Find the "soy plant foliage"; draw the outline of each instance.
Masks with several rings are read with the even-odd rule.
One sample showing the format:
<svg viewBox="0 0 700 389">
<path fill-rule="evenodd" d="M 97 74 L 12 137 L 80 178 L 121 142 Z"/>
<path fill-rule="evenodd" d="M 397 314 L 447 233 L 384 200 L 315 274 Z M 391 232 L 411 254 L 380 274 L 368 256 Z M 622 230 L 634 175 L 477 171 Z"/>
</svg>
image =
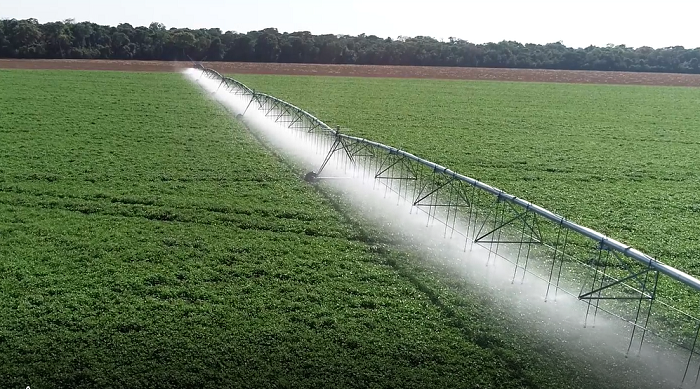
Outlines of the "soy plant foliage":
<svg viewBox="0 0 700 389">
<path fill-rule="evenodd" d="M 346 132 L 397 147 L 502 189 L 630 245 L 690 274 L 700 277 L 700 239 L 696 230 L 700 220 L 700 171 L 697 167 L 697 156 L 700 152 L 700 89 L 695 88 L 423 80 L 360 78 L 233 75 L 249 86 L 287 100 L 309 111 L 331 126 L 339 126 Z M 682 288 L 664 288 L 665 297 L 687 305 L 688 311 L 695 311 L 697 306 L 688 299 L 692 291 Z"/>
<path fill-rule="evenodd" d="M 439 291 L 441 287 L 405 266 L 402 254 L 380 249 L 324 196 L 263 147 L 227 113 L 177 74 L 52 71 L 0 71 L 0 386 L 5 387 L 284 387 L 585 387 L 588 378 L 565 361 L 552 366 L 546 353 L 527 351 L 527 334 L 510 334 L 478 304 L 460 309 L 459 320 Z"/>
</svg>

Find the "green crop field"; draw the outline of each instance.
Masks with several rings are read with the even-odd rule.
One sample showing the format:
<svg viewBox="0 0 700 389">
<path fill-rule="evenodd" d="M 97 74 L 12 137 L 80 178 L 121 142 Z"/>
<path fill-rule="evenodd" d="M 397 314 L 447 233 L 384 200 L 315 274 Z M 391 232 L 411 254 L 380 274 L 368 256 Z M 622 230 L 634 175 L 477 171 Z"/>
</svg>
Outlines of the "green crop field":
<svg viewBox="0 0 700 389">
<path fill-rule="evenodd" d="M 692 275 L 700 276 L 700 170 L 697 163 L 700 146 L 700 89 L 692 88 L 421 80 L 235 75 L 250 87 L 279 97 L 309 111 L 331 126 L 339 126 L 349 133 L 398 147 L 545 207 L 585 226 L 592 228 L 641 250 Z M 697 305 L 688 301 L 687 290 L 665 289 L 666 298 L 676 299 L 689 312 L 697 312 Z"/>
<path fill-rule="evenodd" d="M 478 388 L 591 387 L 604 378 L 576 354 L 563 354 L 517 326 L 517 319 L 492 308 L 464 284 L 457 295 L 444 286 L 459 280 L 444 280 L 420 266 L 420 259 L 376 239 L 341 210 L 332 198 L 303 182 L 296 171 L 264 148 L 215 103 L 208 100 L 180 75 L 65 71 L 0 71 L 0 386 L 5 388 L 212 387 L 467 387 Z M 366 81 L 377 87 L 375 99 L 393 90 L 417 92 L 408 99 L 432 94 L 452 120 L 423 106 L 412 112 L 392 113 L 393 102 L 382 98 L 353 112 L 349 98 L 358 91 L 345 80 L 317 79 L 339 103 L 335 105 L 319 100 L 296 101 L 339 123 L 365 129 L 366 134 L 452 164 L 477 167 L 481 176 L 490 170 L 474 145 L 459 153 L 447 133 L 459 134 L 460 120 L 497 120 L 464 115 L 463 107 L 434 92 L 452 88 L 451 100 L 475 95 L 468 88 L 487 93 L 490 84 Z M 310 79 L 256 79 L 278 85 L 276 92 L 289 97 Z M 530 173 L 544 189 L 576 182 L 545 181 L 559 173 L 534 170 Z M 490 149 L 490 159 L 502 161 L 491 178 L 506 177 L 513 162 Z M 676 178 L 690 180 L 693 171 L 688 167 Z M 432 131 L 422 147 L 416 134 Z M 536 164 L 513 147 L 527 166 Z M 532 133 L 518 138 L 534 145 Z M 463 146 L 469 146 L 468 132 L 462 132 Z M 419 115 L 430 111 L 435 123 Z M 336 82 L 346 93 L 333 92 Z M 689 196 L 689 190 L 674 195 Z"/>
</svg>

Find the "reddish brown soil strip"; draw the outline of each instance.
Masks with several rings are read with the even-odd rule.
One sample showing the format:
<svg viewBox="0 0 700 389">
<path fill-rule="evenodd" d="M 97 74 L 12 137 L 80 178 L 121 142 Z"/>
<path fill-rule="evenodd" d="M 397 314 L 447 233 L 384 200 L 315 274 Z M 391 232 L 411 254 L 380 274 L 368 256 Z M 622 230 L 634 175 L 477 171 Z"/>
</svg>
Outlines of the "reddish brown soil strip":
<svg viewBox="0 0 700 389">
<path fill-rule="evenodd" d="M 334 76 L 414 78 L 506 81 L 613 84 L 672 86 L 685 86 L 700 87 L 700 75 L 656 73 L 544 70 L 434 67 L 404 66 L 340 65 L 257 63 L 236 63 L 214 62 L 205 64 L 225 74 L 268 74 Z M 0 68 L 19 69 L 53 69 L 170 72 L 177 71 L 192 65 L 188 62 L 94 60 L 22 60 L 0 59 Z"/>
<path fill-rule="evenodd" d="M 48 70 L 52 69 L 71 70 L 96 70 L 119 71 L 162 72 L 174 72 L 192 65 L 188 62 L 143 61 L 96 60 L 30 60 L 0 59 L 0 68 L 9 69 L 39 69 Z"/>
</svg>

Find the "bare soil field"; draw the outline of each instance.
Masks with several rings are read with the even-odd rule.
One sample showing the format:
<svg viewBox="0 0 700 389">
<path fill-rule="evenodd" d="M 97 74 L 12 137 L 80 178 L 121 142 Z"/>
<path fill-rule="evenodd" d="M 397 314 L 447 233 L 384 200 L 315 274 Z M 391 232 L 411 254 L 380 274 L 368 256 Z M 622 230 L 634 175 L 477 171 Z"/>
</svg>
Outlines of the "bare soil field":
<svg viewBox="0 0 700 389">
<path fill-rule="evenodd" d="M 680 74 L 587 71 L 516 69 L 470 68 L 442 67 L 400 66 L 348 65 L 253 63 L 216 62 L 205 62 L 206 65 L 215 69 L 222 73 L 235 74 L 263 74 L 376 77 L 478 80 L 574 83 L 679 86 L 700 87 L 700 75 Z M 0 59 L 0 68 L 11 69 L 60 69 L 126 71 L 157 72 L 173 72 L 191 66 L 190 62 L 95 60 L 28 60 Z"/>
</svg>

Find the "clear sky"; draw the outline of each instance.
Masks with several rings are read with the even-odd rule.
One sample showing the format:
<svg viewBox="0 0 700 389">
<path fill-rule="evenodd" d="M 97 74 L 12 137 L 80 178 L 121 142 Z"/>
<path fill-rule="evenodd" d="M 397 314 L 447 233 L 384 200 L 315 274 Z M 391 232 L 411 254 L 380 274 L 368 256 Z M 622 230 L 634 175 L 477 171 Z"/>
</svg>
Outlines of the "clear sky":
<svg viewBox="0 0 700 389">
<path fill-rule="evenodd" d="M 356 35 L 362 33 L 388 37 L 425 35 L 445 40 L 455 37 L 478 43 L 514 40 L 523 43 L 546 43 L 560 41 L 569 46 L 584 47 L 591 44 L 602 46 L 611 43 L 637 47 L 641 46 L 662 47 L 680 45 L 689 48 L 700 47 L 700 28 L 698 28 L 700 1 L 676 0 L 655 1 L 643 0 L 533 0 L 525 1 L 503 0 L 402 0 L 349 0 L 345 1 L 321 0 L 217 0 L 194 1 L 173 0 L 0 0 L 0 18 L 35 18 L 42 22 L 72 19 L 111 25 L 129 23 L 135 26 L 148 25 L 155 20 L 169 27 L 213 27 L 240 32 L 275 27 L 281 32 L 309 31 L 315 34 L 327 33 Z"/>
</svg>

